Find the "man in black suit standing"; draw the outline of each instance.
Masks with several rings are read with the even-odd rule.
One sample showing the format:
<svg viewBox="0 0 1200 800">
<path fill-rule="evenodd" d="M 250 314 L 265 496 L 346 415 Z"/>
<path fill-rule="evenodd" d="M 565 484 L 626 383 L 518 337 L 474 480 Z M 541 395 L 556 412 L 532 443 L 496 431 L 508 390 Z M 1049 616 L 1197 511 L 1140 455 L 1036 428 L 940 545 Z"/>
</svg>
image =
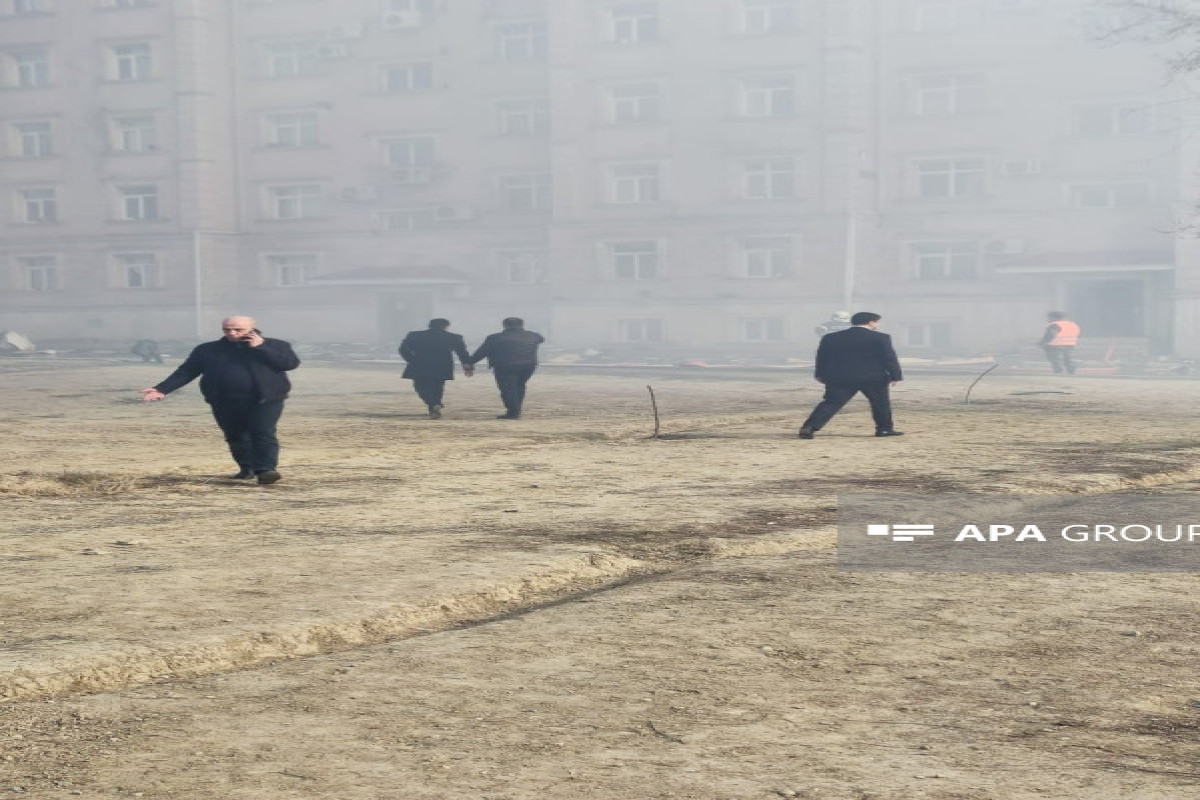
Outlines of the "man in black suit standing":
<svg viewBox="0 0 1200 800">
<path fill-rule="evenodd" d="M 450 321 L 441 317 L 430 320 L 426 330 L 408 332 L 400 346 L 399 353 L 407 361 L 402 377 L 412 379 L 414 390 L 426 405 L 431 419 L 440 419 L 442 415 L 445 382 L 454 378 L 453 355 L 457 355 L 466 376 L 472 376 L 474 371 L 463 337 L 448 331 Z"/>
<path fill-rule="evenodd" d="M 851 328 L 827 334 L 820 341 L 816 357 L 814 378 L 825 386 L 824 397 L 799 429 L 799 439 L 810 439 L 860 390 L 869 401 L 877 437 L 899 436 L 902 432 L 894 431 L 889 396 L 889 387 L 902 380 L 901 369 L 889 335 L 876 331 L 882 316 L 869 312 L 858 312 L 851 317 Z"/>
<path fill-rule="evenodd" d="M 223 338 L 197 345 L 175 371 L 157 385 L 140 390 L 144 401 L 156 402 L 200 376 L 201 392 L 226 440 L 231 454 L 239 468 L 236 479 L 256 478 L 259 485 L 271 485 L 282 479 L 278 470 L 279 446 L 277 426 L 292 386 L 286 372 L 298 368 L 300 361 L 289 342 L 263 336 L 252 317 L 238 315 L 222 321 Z"/>
<path fill-rule="evenodd" d="M 489 335 L 471 357 L 468 363 L 474 364 L 487 357 L 506 411 L 496 419 L 520 420 L 527 382 L 536 369 L 538 348 L 545 340 L 539 333 L 524 330 L 524 320 L 510 316 L 502 321 L 502 331 Z"/>
</svg>

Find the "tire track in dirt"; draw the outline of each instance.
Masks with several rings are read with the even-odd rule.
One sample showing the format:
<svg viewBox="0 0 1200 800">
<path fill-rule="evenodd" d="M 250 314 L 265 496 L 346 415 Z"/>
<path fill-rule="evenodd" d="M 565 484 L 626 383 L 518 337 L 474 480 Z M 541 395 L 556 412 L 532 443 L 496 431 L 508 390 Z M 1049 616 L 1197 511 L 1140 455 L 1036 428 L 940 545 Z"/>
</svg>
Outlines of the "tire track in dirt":
<svg viewBox="0 0 1200 800">
<path fill-rule="evenodd" d="M 424 604 L 383 607 L 359 617 L 283 626 L 259 632 L 160 648 L 139 648 L 81 660 L 22 667 L 0 673 L 0 701 L 27 700 L 122 689 L 145 684 L 251 669 L 280 661 L 358 648 L 387 641 L 397 641 L 449 629 L 468 627 L 615 588 L 635 578 L 666 574 L 704 562 L 749 555 L 776 555 L 831 547 L 835 534 L 827 531 L 783 534 L 752 541 L 741 541 L 701 538 L 682 540 L 654 557 L 634 558 L 619 554 L 594 553 L 559 561 L 550 568 L 517 575 L 481 590 L 433 598 Z"/>
<path fill-rule="evenodd" d="M 279 626 L 265 630 L 159 648 L 139 648 L 86 659 L 23 667 L 0 673 L 0 701 L 26 700 L 117 690 L 139 685 L 252 669 L 280 661 L 351 650 L 387 641 L 398 641 L 446 630 L 476 626 L 618 588 L 635 579 L 661 577 L 705 563 L 748 556 L 778 555 L 832 548 L 836 546 L 836 530 L 828 525 L 831 509 L 814 506 L 812 519 L 824 526 L 786 531 L 750 539 L 725 538 L 718 535 L 675 538 L 668 547 L 655 547 L 599 537 L 611 550 L 558 560 L 551 567 L 516 575 L 478 590 L 432 598 L 426 603 L 383 606 L 361 616 Z M 1085 494 L 1159 488 L 1200 480 L 1200 468 L 1175 470 L 1131 479 L 1101 478 L 1084 487 L 1039 487 L 1024 494 L 1066 493 Z M 780 490 L 773 482 L 763 482 L 766 494 Z M 885 482 L 882 491 L 897 491 L 896 481 Z M 733 518 L 726 523 L 731 530 L 739 525 Z M 710 531 L 715 534 L 724 525 L 714 524 Z"/>
</svg>

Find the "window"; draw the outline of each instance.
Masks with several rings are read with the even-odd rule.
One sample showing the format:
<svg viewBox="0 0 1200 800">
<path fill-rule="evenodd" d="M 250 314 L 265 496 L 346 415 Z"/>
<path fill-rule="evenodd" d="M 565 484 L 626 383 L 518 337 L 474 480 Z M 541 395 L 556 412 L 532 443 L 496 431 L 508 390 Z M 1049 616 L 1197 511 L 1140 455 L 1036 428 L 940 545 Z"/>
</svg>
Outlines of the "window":
<svg viewBox="0 0 1200 800">
<path fill-rule="evenodd" d="M 628 44 L 648 42 L 657 40 L 659 35 L 658 3 L 652 2 L 636 2 L 634 3 L 623 3 L 612 6 L 607 10 L 608 18 L 608 29 L 607 34 L 610 41 L 620 44 Z"/>
<path fill-rule="evenodd" d="M 741 319 L 740 324 L 741 341 L 749 342 L 765 342 L 782 341 L 784 337 L 784 324 L 781 318 L 771 317 L 769 318 L 759 318 Z"/>
<path fill-rule="evenodd" d="M 274 147 L 297 147 L 314 146 L 319 144 L 318 114 L 311 112 L 298 112 L 294 113 L 281 113 L 269 115 L 267 119 L 268 131 L 268 145 Z"/>
<path fill-rule="evenodd" d="M 20 217 L 21 221 L 32 224 L 53 222 L 57 220 L 56 190 L 52 188 L 31 188 L 18 190 Z"/>
<path fill-rule="evenodd" d="M 615 279 L 631 281 L 653 280 L 659 277 L 659 243 L 648 239 L 647 241 L 635 241 L 615 242 L 608 244 L 611 266 Z"/>
<path fill-rule="evenodd" d="M 265 75 L 272 77 L 292 77 L 316 74 L 319 70 L 321 62 L 316 43 L 312 42 L 282 42 L 269 44 L 264 47 L 265 59 Z"/>
<path fill-rule="evenodd" d="M 740 112 L 743 117 L 772 117 L 789 116 L 796 113 L 796 78 L 792 75 L 771 75 L 742 80 L 740 87 Z"/>
<path fill-rule="evenodd" d="M 915 79 L 915 113 L 922 116 L 946 116 L 978 113 L 984 110 L 986 83 L 983 73 L 941 73 L 920 76 Z"/>
<path fill-rule="evenodd" d="M 950 31 L 959 27 L 959 18 L 955 0 L 940 0 L 932 2 L 916 2 L 912 5 L 910 18 L 912 30 L 922 32 Z"/>
<path fill-rule="evenodd" d="M 383 10 L 383 27 L 388 30 L 410 30 L 419 28 L 423 25 L 426 15 L 430 15 L 436 10 L 437 0 L 385 0 L 382 4 Z"/>
<path fill-rule="evenodd" d="M 507 176 L 501 179 L 501 189 L 502 203 L 508 210 L 519 211 L 539 211 L 550 210 L 552 203 L 552 191 L 551 176 L 547 174 L 526 174 Z"/>
<path fill-rule="evenodd" d="M 431 13 L 434 9 L 434 0 L 386 0 L 385 7 L 385 13 Z"/>
<path fill-rule="evenodd" d="M 16 262 L 23 276 L 24 288 L 31 291 L 52 291 L 58 288 L 58 259 L 54 256 L 27 256 L 17 258 Z"/>
<path fill-rule="evenodd" d="M 741 184 L 742 197 L 749 199 L 781 199 L 794 197 L 796 192 L 794 159 L 789 157 L 761 158 L 743 160 L 741 164 L 742 173 Z"/>
<path fill-rule="evenodd" d="M 398 210 L 389 211 L 381 213 L 380 218 L 381 227 L 388 231 L 405 231 L 424 230 L 434 228 L 436 224 L 435 212 L 433 207 Z"/>
<path fill-rule="evenodd" d="M 9 56 L 10 62 L 9 67 L 10 73 L 9 84 L 21 88 L 33 88 L 46 86 L 50 83 L 49 72 L 49 59 L 48 52 L 42 49 L 11 52 Z"/>
<path fill-rule="evenodd" d="M 621 342 L 664 342 L 664 321 L 660 319 L 621 319 L 619 323 L 619 334 Z"/>
<path fill-rule="evenodd" d="M 299 219 L 316 216 L 320 210 L 321 190 L 319 185 L 290 185 L 268 187 L 268 193 L 270 204 L 270 213 L 276 219 Z"/>
<path fill-rule="evenodd" d="M 775 278 L 788 276 L 792 271 L 795 259 L 795 242 L 792 237 L 780 236 L 755 236 L 740 239 L 740 273 L 745 278 Z"/>
<path fill-rule="evenodd" d="M 740 11 L 740 31 L 745 34 L 755 35 L 790 32 L 795 31 L 798 27 L 796 0 L 742 0 Z"/>
<path fill-rule="evenodd" d="M 435 149 L 434 140 L 430 137 L 407 137 L 394 139 L 383 140 L 385 163 L 391 166 L 424 166 L 434 163 Z"/>
<path fill-rule="evenodd" d="M 51 5 L 50 0 L 13 0 L 13 12 L 17 15 L 26 15 L 46 13 L 51 12 Z"/>
<path fill-rule="evenodd" d="M 111 50 L 113 70 L 112 77 L 117 81 L 142 80 L 152 78 L 151 48 L 149 44 L 141 43 L 114 45 Z"/>
<path fill-rule="evenodd" d="M 550 123 L 549 103 L 544 100 L 514 100 L 498 102 L 496 106 L 498 133 L 503 136 L 524 137 L 543 135 L 549 131 Z"/>
<path fill-rule="evenodd" d="M 116 267 L 116 285 L 121 288 L 138 289 L 145 289 L 154 288 L 160 285 L 160 273 L 157 256 L 153 253 L 121 253 L 113 256 Z"/>
<path fill-rule="evenodd" d="M 149 115 L 135 115 L 113 117 L 113 148 L 118 151 L 129 153 L 154 151 L 157 147 L 157 133 L 155 117 Z"/>
<path fill-rule="evenodd" d="M 496 258 L 503 281 L 509 283 L 536 283 L 545 280 L 548 254 L 545 250 L 516 250 L 512 251 L 501 251 L 496 254 Z"/>
<path fill-rule="evenodd" d="M 916 184 L 916 195 L 921 198 L 945 198 L 980 197 L 985 194 L 986 184 L 986 162 L 984 158 L 970 157 L 968 158 L 942 158 L 918 159 L 913 162 Z"/>
<path fill-rule="evenodd" d="M 609 198 L 611 202 L 624 204 L 656 202 L 661 199 L 660 165 L 652 162 L 638 162 L 613 165 L 610 169 L 610 181 Z"/>
<path fill-rule="evenodd" d="M 1151 192 L 1149 185 L 1138 183 L 1118 183 L 1116 184 L 1082 184 L 1069 187 L 1071 203 L 1076 208 L 1108 208 L 1144 206 L 1149 204 Z"/>
<path fill-rule="evenodd" d="M 406 92 L 433 89 L 433 65 L 428 62 L 415 62 L 413 63 L 387 66 L 383 68 L 383 91 L 388 92 Z"/>
<path fill-rule="evenodd" d="M 159 207 L 158 188 L 153 185 L 130 185 L 117 188 L 121 199 L 121 216 L 123 220 L 138 221 L 155 220 L 159 218 Z"/>
<path fill-rule="evenodd" d="M 1150 132 L 1150 117 L 1148 108 L 1143 105 L 1122 105 L 1106 104 L 1083 106 L 1075 109 L 1074 126 L 1076 135 L 1086 138 L 1102 138 L 1124 136 L 1144 135 Z"/>
<path fill-rule="evenodd" d="M 661 119 L 661 109 L 660 88 L 656 83 L 642 82 L 612 86 L 609 90 L 609 120 L 614 123 L 621 124 L 655 122 Z"/>
<path fill-rule="evenodd" d="M 384 164 L 392 168 L 392 177 L 396 183 L 409 185 L 429 183 L 433 178 L 432 167 L 436 162 L 435 145 L 433 138 L 423 136 L 388 139 L 381 142 Z"/>
<path fill-rule="evenodd" d="M 315 254 L 303 253 L 290 253 L 286 254 L 270 254 L 265 257 L 274 280 L 274 284 L 279 287 L 294 287 L 306 285 L 309 279 L 316 273 L 317 259 Z"/>
<path fill-rule="evenodd" d="M 51 122 L 20 122 L 14 123 L 13 128 L 16 135 L 16 152 L 19 156 L 27 158 L 36 158 L 53 156 L 52 127 Z"/>
<path fill-rule="evenodd" d="M 515 61 L 545 60 L 547 53 L 547 33 L 546 24 L 541 22 L 519 22 L 499 25 L 496 29 L 497 55 L 501 60 Z"/>
<path fill-rule="evenodd" d="M 905 345 L 912 347 L 927 347 L 943 349 L 951 347 L 952 343 L 951 330 L 951 323 L 945 322 L 930 322 L 926 323 L 908 323 L 905 327 Z"/>
<path fill-rule="evenodd" d="M 951 240 L 949 241 L 923 241 L 909 243 L 908 249 L 915 276 L 921 280 L 976 279 L 979 275 L 984 252 L 983 243 L 976 240 Z"/>
</svg>

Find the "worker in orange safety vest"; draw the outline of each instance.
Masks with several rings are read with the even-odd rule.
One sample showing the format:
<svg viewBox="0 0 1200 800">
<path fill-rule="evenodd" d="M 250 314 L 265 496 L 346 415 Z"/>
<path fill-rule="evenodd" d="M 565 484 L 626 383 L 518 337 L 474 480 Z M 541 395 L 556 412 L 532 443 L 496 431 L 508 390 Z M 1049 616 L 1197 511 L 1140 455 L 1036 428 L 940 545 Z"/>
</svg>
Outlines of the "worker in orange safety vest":
<svg viewBox="0 0 1200 800">
<path fill-rule="evenodd" d="M 1066 314 L 1061 311 L 1052 311 L 1047 314 L 1048 321 L 1043 336 L 1037 343 L 1044 351 L 1054 373 L 1073 375 L 1076 371 L 1076 363 L 1073 357 L 1080 333 L 1080 325 L 1068 320 Z"/>
</svg>

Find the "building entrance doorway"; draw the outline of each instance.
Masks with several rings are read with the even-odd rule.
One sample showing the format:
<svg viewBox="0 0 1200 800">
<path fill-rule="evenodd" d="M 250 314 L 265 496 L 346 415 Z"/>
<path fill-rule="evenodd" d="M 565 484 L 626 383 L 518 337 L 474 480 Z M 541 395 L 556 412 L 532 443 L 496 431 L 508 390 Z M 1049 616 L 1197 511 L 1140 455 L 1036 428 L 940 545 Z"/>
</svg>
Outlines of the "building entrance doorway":
<svg viewBox="0 0 1200 800">
<path fill-rule="evenodd" d="M 382 292 L 378 297 L 378 323 L 377 328 L 381 343 L 385 345 L 391 343 L 397 346 L 407 332 L 426 328 L 429 320 L 434 316 L 434 293 L 430 291 Z"/>
<path fill-rule="evenodd" d="M 1147 336 L 1146 323 L 1146 283 L 1136 279 L 1093 279 L 1072 281 L 1067 284 L 1065 312 L 1081 326 L 1081 335 L 1085 337 L 1103 337 L 1134 338 Z"/>
</svg>

